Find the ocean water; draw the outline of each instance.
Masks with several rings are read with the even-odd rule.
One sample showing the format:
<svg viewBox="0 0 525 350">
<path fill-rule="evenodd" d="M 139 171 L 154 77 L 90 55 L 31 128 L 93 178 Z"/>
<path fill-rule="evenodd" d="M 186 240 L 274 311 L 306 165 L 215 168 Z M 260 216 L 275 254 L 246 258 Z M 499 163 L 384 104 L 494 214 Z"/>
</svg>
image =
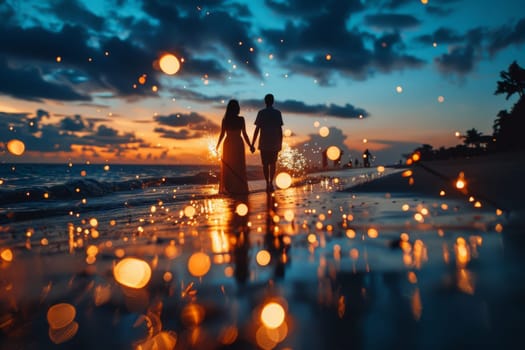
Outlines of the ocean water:
<svg viewBox="0 0 525 350">
<path fill-rule="evenodd" d="M 92 164 L 1 164 L 0 169 L 0 223 L 3 233 L 1 239 L 19 240 L 24 239 L 28 229 L 34 234 L 33 238 L 41 238 L 49 234 L 44 230 L 55 232 L 58 228 L 61 235 L 69 222 L 94 217 L 101 221 L 119 220 L 123 221 L 139 215 L 153 206 L 166 203 L 183 205 L 192 201 L 205 199 L 217 196 L 220 170 L 219 166 L 199 165 L 138 165 Z M 376 173 L 375 169 L 358 168 L 330 171 L 329 176 L 341 176 L 341 186 L 354 184 L 372 178 Z M 261 167 L 248 166 L 249 192 L 260 192 L 264 190 Z M 314 173 L 299 180 L 303 182 L 318 181 L 326 175 L 322 173 Z"/>
</svg>

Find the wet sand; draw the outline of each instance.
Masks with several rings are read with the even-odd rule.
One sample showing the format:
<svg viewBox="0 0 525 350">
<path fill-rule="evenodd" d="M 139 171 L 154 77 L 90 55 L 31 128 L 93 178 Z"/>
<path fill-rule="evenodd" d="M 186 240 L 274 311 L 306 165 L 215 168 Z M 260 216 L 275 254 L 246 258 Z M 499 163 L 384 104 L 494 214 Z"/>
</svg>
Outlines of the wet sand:
<svg viewBox="0 0 525 350">
<path fill-rule="evenodd" d="M 0 258 L 0 346 L 7 349 L 87 348 L 200 349 L 478 349 L 509 348 L 523 343 L 525 314 L 523 270 L 523 229 L 521 195 L 523 171 L 514 156 L 425 163 L 406 169 L 388 169 L 390 176 L 372 169 L 365 177 L 344 171 L 319 174 L 315 181 L 268 194 L 257 189 L 246 198 L 222 198 L 214 196 L 185 203 L 163 203 L 153 208 L 134 208 L 133 217 L 116 212 L 99 218 L 95 237 L 88 221 L 64 228 L 62 248 L 32 240 L 13 250 L 13 259 Z M 137 282 L 140 264 L 133 267 L 131 275 L 118 281 L 113 268 L 126 257 L 139 259 L 152 270 L 146 285 L 136 289 L 129 285 Z M 460 193 L 449 184 L 463 170 L 469 192 Z M 239 204 L 246 204 L 248 211 L 245 216 Z M 66 304 L 59 313 L 52 306 Z"/>
</svg>

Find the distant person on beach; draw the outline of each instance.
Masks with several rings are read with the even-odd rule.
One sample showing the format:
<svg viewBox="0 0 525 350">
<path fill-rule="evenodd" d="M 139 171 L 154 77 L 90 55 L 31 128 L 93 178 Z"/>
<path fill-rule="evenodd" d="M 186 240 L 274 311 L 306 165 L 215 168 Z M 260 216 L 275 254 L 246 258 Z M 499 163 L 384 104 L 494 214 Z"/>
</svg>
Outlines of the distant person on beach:
<svg viewBox="0 0 525 350">
<path fill-rule="evenodd" d="M 245 149 L 243 139 L 250 146 L 252 153 L 255 151 L 251 145 L 246 129 L 244 117 L 240 116 L 240 106 L 237 100 L 232 99 L 228 102 L 225 114 L 222 120 L 220 134 L 216 148 L 218 152 L 222 139 L 224 139 L 223 150 L 221 160 L 221 168 L 219 188 L 219 193 L 230 195 L 242 195 L 249 193 L 248 187 L 246 169 Z"/>
<path fill-rule="evenodd" d="M 371 158 L 372 156 L 369 150 L 367 148 L 363 153 L 362 158 L 363 156 L 363 163 L 364 167 L 370 167 Z"/>
<path fill-rule="evenodd" d="M 276 165 L 279 153 L 282 147 L 282 138 L 283 140 L 282 128 L 283 122 L 281 112 L 273 107 L 274 97 L 272 94 L 267 94 L 264 99 L 266 107 L 258 112 L 255 122 L 256 127 L 254 131 L 252 142 L 252 154 L 254 151 L 254 146 L 260 133 L 258 148 L 260 153 L 264 176 L 266 181 L 266 189 L 270 192 L 274 190 L 273 183 L 276 170 Z"/>
</svg>

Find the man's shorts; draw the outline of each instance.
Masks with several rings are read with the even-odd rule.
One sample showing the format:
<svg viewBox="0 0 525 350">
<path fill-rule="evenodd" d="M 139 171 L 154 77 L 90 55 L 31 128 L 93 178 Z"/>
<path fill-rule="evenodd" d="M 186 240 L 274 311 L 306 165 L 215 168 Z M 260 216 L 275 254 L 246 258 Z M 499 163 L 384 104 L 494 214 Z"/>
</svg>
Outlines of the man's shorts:
<svg viewBox="0 0 525 350">
<path fill-rule="evenodd" d="M 277 161 L 279 151 L 275 151 L 271 150 L 272 151 L 264 150 L 260 150 L 262 164 L 264 165 L 268 165 L 274 163 L 278 162 Z"/>
</svg>

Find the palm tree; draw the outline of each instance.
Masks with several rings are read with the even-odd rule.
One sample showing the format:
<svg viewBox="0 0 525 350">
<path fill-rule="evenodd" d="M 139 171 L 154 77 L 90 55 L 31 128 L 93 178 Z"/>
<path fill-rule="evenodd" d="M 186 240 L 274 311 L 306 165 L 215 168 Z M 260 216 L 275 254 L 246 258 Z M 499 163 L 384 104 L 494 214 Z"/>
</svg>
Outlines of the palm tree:
<svg viewBox="0 0 525 350">
<path fill-rule="evenodd" d="M 522 68 L 514 61 L 509 67 L 507 72 L 503 71 L 500 74 L 501 80 L 497 82 L 497 88 L 494 94 L 501 94 L 506 93 L 506 99 L 508 99 L 516 93 L 520 96 L 518 100 L 511 110 L 510 113 L 504 110 L 499 112 L 493 126 L 494 130 L 494 137 L 496 140 L 496 146 L 500 149 L 508 149 L 525 148 L 525 138 L 523 134 L 525 126 L 525 69 Z"/>
<path fill-rule="evenodd" d="M 504 71 L 500 71 L 500 76 L 502 80 L 497 82 L 497 88 L 495 94 L 507 93 L 506 99 L 508 99 L 517 92 L 521 100 L 525 93 L 525 69 L 521 68 L 515 61 L 508 67 L 508 72 Z"/>
<path fill-rule="evenodd" d="M 466 135 L 461 136 L 463 139 L 464 144 L 468 147 L 474 148 L 478 148 L 483 138 L 482 136 L 482 132 L 478 132 L 475 128 L 471 128 L 473 129 L 467 130 Z"/>
</svg>

